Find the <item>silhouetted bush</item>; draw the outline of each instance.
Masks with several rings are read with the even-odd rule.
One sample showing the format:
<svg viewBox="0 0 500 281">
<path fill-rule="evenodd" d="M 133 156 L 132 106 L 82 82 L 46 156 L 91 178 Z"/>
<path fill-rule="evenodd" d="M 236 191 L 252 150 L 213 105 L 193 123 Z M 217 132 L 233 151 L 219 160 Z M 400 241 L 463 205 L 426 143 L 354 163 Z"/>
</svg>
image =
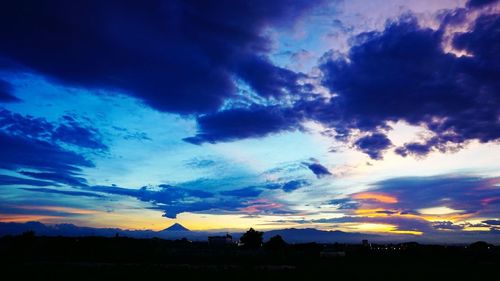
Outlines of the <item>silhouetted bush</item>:
<svg viewBox="0 0 500 281">
<path fill-rule="evenodd" d="M 252 228 L 250 228 L 245 234 L 244 233 L 240 239 L 241 244 L 242 243 L 244 248 L 251 249 L 256 249 L 261 247 L 262 246 L 263 238 L 263 232 L 261 232 L 257 231 Z"/>
<path fill-rule="evenodd" d="M 276 251 L 280 251 L 284 250 L 287 246 L 287 244 L 280 235 L 275 235 L 269 239 L 269 241 L 264 244 L 264 248 L 267 250 Z"/>
</svg>

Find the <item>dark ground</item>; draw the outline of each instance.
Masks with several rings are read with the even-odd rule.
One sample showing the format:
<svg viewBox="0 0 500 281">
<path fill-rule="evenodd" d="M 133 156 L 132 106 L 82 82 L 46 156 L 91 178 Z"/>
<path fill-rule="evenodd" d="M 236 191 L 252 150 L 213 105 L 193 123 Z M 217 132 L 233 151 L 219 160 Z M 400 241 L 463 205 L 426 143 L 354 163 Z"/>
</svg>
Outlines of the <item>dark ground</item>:
<svg viewBox="0 0 500 281">
<path fill-rule="evenodd" d="M 228 280 L 291 279 L 314 280 L 318 278 L 333 280 L 462 280 L 482 280 L 487 277 L 496 280 L 500 271 L 500 248 L 484 243 L 477 243 L 467 246 L 450 246 L 420 245 L 416 243 L 385 245 L 307 244 L 296 244 L 277 248 L 243 249 L 235 245 L 227 246 L 214 246 L 204 242 L 174 241 L 159 239 L 147 239 L 88 237 L 77 238 L 61 237 L 37 237 L 30 235 L 0 238 L 1 272 L 2 280 L 81 279 L 130 279 L 146 280 L 152 278 L 163 280 Z"/>
</svg>

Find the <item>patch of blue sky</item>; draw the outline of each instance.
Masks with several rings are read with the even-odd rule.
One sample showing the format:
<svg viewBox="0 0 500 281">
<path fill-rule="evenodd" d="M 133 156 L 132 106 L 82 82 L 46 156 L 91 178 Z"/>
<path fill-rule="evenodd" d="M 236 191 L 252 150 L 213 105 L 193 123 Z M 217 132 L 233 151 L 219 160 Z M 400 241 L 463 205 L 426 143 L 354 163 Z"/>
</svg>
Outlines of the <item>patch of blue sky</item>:
<svg viewBox="0 0 500 281">
<path fill-rule="evenodd" d="M 264 138 L 243 140 L 228 143 L 208 144 L 200 146 L 187 143 L 181 140 L 196 133 L 196 124 L 193 118 L 158 112 L 145 106 L 138 100 L 115 93 L 67 87 L 59 85 L 33 74 L 16 74 L 8 78 L 16 87 L 16 94 L 23 102 L 6 104 L 5 108 L 21 114 L 42 117 L 55 123 L 63 116 L 68 114 L 93 126 L 101 133 L 104 141 L 110 147 L 108 152 L 97 154 L 87 151 L 78 151 L 94 162 L 95 167 L 83 169 L 83 173 L 91 185 L 106 185 L 114 184 L 127 187 L 139 187 L 150 184 L 176 183 L 192 181 L 199 178 L 209 178 L 213 177 L 224 178 L 257 176 L 263 172 L 274 168 L 285 162 L 299 162 L 312 157 L 316 157 L 325 151 L 314 149 L 314 141 L 308 133 L 298 131 L 273 135 Z M 197 157 L 217 160 L 218 166 L 197 169 L 185 167 L 184 162 Z"/>
</svg>

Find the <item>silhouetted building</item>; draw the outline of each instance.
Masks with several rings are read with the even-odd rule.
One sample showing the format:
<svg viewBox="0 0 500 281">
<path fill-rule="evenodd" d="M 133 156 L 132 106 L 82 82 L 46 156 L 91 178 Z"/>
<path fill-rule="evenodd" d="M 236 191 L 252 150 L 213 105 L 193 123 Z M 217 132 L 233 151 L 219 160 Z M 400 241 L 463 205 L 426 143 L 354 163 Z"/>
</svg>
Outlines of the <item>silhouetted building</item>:
<svg viewBox="0 0 500 281">
<path fill-rule="evenodd" d="M 362 246 L 367 248 L 371 248 L 371 245 L 368 240 L 364 239 L 363 241 L 362 239 Z"/>
<path fill-rule="evenodd" d="M 224 245 L 229 245 L 233 244 L 232 236 L 229 234 L 224 235 L 226 236 L 210 236 L 208 237 L 208 241 L 210 245 L 219 245 L 217 246 Z"/>
<path fill-rule="evenodd" d="M 323 249 L 320 253 L 320 257 L 325 258 L 333 258 L 344 257 L 346 256 L 346 252 L 344 251 L 340 251 L 333 249 Z"/>
</svg>

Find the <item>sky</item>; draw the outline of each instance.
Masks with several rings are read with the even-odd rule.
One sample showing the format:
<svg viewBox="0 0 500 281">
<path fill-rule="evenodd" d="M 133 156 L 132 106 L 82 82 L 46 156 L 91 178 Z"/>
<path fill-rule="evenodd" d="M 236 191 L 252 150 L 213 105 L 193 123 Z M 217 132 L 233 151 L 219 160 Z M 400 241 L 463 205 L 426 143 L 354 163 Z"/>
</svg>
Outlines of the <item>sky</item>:
<svg viewBox="0 0 500 281">
<path fill-rule="evenodd" d="M 38 221 L 49 224 L 70 223 L 83 226 L 159 230 L 177 222 L 193 230 L 240 230 L 252 227 L 262 230 L 296 227 L 433 238 L 450 241 L 463 236 L 500 238 L 500 3 L 494 0 L 377 0 L 173 1 L 21 1 L 2 1 L 0 13 L 0 222 Z"/>
</svg>

